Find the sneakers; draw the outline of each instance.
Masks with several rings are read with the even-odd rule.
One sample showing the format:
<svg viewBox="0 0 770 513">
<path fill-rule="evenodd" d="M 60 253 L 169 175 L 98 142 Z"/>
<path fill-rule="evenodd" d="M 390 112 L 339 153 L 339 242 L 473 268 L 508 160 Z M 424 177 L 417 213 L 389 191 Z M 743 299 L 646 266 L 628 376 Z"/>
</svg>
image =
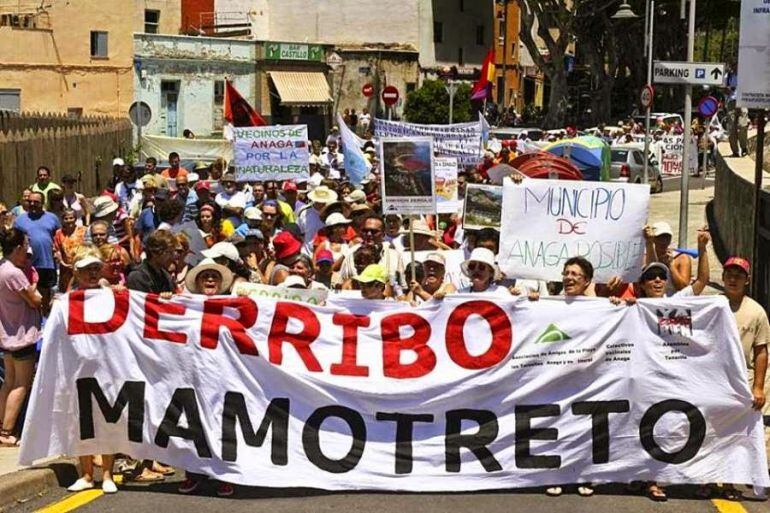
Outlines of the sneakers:
<svg viewBox="0 0 770 513">
<path fill-rule="evenodd" d="M 73 492 L 78 492 L 94 488 L 94 482 L 87 480 L 84 478 L 79 478 L 77 481 L 67 488 L 68 491 Z"/>
<path fill-rule="evenodd" d="M 563 490 L 561 486 L 557 486 L 553 487 L 550 487 L 546 489 L 546 495 L 553 497 L 555 497 L 560 496 L 563 492 Z"/>
<path fill-rule="evenodd" d="M 106 494 L 112 494 L 117 493 L 118 489 L 114 481 L 110 479 L 105 479 L 102 483 L 102 491 Z"/>
<path fill-rule="evenodd" d="M 202 479 L 186 478 L 179 487 L 178 491 L 183 494 L 189 494 L 195 492 L 200 486 L 202 482 Z"/>
<path fill-rule="evenodd" d="M 583 497 L 589 497 L 593 495 L 594 494 L 594 490 L 592 486 L 588 485 L 581 485 L 583 486 L 578 486 L 577 490 L 579 495 Z"/>
<path fill-rule="evenodd" d="M 234 493 L 234 489 L 233 485 L 224 482 L 220 482 L 216 492 L 219 497 L 231 497 Z"/>
</svg>

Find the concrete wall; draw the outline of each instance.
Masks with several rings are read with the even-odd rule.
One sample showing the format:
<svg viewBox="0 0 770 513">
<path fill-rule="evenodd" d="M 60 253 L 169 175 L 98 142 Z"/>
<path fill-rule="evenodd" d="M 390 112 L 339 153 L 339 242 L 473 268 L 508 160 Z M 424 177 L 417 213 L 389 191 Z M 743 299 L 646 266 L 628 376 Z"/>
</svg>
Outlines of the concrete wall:
<svg viewBox="0 0 770 513">
<path fill-rule="evenodd" d="M 135 100 L 147 102 L 153 113 L 152 121 L 145 129 L 145 133 L 160 135 L 167 133 L 162 110 L 161 82 L 166 81 L 179 81 L 178 118 L 178 137 L 186 129 L 192 130 L 197 137 L 205 137 L 216 131 L 215 118 L 220 116 L 214 105 L 214 83 L 229 78 L 241 94 L 254 106 L 255 96 L 255 42 L 249 41 L 201 37 L 138 35 L 134 37 L 136 58 L 141 64 L 141 69 L 146 71 L 146 78 L 142 79 L 140 72 L 134 72 Z"/>
<path fill-rule="evenodd" d="M 131 72 L 133 56 L 133 32 L 142 32 L 144 28 L 144 9 L 161 10 L 159 31 L 176 34 L 180 25 L 180 4 L 178 0 L 80 0 L 76 2 L 51 2 L 47 14 L 42 15 L 37 29 L 0 27 L 0 88 L 21 89 L 21 111 L 66 112 L 68 108 L 82 108 L 85 114 L 125 115 L 133 97 Z M 90 31 L 108 31 L 108 58 L 92 58 L 90 54 Z M 0 13 L 19 13 L 18 0 L 0 0 Z M 29 6 L 32 2 L 24 2 L 21 7 Z"/>
<path fill-rule="evenodd" d="M 331 78 L 332 94 L 338 112 L 342 113 L 346 109 L 355 109 L 359 114 L 365 106 L 373 115 L 377 111 L 379 95 L 386 84 L 395 86 L 399 90 L 401 97 L 393 112 L 395 117 L 401 117 L 408 84 L 416 85 L 419 80 L 418 54 L 410 52 L 379 52 L 375 50 L 355 50 L 337 49 L 337 53 L 343 58 L 344 63 L 338 70 L 329 73 Z M 362 86 L 370 82 L 375 88 L 374 96 L 367 99 L 362 93 Z M 384 104 L 379 106 L 384 110 Z"/>
<path fill-rule="evenodd" d="M 492 47 L 494 32 L 494 0 L 433 0 L 432 5 L 432 22 L 439 22 L 443 23 L 444 41 L 440 43 L 434 43 L 435 64 L 427 62 L 421 58 L 421 65 L 428 67 L 435 65 L 439 66 L 456 64 L 459 60 L 460 49 L 462 49 L 463 57 L 462 67 L 480 67 L 488 51 Z M 483 39 L 481 44 L 477 43 L 476 34 L 477 27 L 483 27 Z M 433 36 L 432 25 L 429 34 Z M 458 9 L 462 2 L 463 10 Z"/>
<path fill-rule="evenodd" d="M 729 255 L 743 255 L 750 258 L 753 250 L 753 234 L 752 229 L 754 184 L 733 172 L 729 165 L 729 161 L 718 152 L 714 197 L 711 209 L 713 217 L 711 224 L 712 236 L 716 230 L 714 247 L 719 257 L 723 262 Z"/>
</svg>

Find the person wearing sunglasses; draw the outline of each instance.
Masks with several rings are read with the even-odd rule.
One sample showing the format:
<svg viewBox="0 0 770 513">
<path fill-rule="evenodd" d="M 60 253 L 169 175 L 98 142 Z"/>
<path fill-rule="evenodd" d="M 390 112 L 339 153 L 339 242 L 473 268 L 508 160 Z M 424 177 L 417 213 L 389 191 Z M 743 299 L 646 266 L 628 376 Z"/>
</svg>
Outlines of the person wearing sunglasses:
<svg viewBox="0 0 770 513">
<path fill-rule="evenodd" d="M 461 264 L 461 269 L 464 275 L 470 279 L 471 284 L 459 290 L 458 293 L 481 293 L 487 295 L 491 295 L 510 298 L 511 295 L 508 289 L 495 283 L 495 277 L 497 273 L 497 267 L 494 253 L 486 248 L 480 247 L 474 249 L 471 253 L 469 259 Z"/>
</svg>

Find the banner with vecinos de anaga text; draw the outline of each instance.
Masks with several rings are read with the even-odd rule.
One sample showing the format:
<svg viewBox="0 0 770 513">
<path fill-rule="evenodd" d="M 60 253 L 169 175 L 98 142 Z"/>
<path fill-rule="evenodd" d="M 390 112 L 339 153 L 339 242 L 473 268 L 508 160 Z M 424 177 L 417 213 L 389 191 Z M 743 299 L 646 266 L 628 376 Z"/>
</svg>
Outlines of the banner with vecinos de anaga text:
<svg viewBox="0 0 770 513">
<path fill-rule="evenodd" d="M 294 180 L 301 181 L 309 179 L 309 160 L 308 133 L 306 125 L 238 127 L 233 128 L 234 137 L 233 146 L 235 172 L 238 182 L 276 180 Z"/>
<path fill-rule="evenodd" d="M 435 491 L 479 490 L 583 482 L 659 481 L 669 483 L 729 482 L 769 485 L 760 414 L 752 410 L 744 360 L 732 314 L 724 297 L 642 301 L 636 306 L 614 306 L 602 299 L 528 301 L 469 295 L 452 296 L 414 309 L 394 302 L 351 301 L 327 308 L 300 303 L 233 297 L 178 296 L 168 301 L 134 292 L 77 291 L 59 300 L 45 328 L 43 351 L 24 429 L 22 463 L 57 454 L 123 453 L 164 462 L 233 483 L 274 487 Z"/>
</svg>

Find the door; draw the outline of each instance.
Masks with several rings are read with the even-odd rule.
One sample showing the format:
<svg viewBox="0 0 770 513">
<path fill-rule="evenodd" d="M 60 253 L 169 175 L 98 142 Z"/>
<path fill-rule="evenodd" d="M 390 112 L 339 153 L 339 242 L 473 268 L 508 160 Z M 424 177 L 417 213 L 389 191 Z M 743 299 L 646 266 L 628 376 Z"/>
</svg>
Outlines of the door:
<svg viewBox="0 0 770 513">
<path fill-rule="evenodd" d="M 179 81 L 161 81 L 161 117 L 164 121 L 162 131 L 166 135 L 170 137 L 177 137 L 178 133 L 178 111 Z"/>
</svg>

